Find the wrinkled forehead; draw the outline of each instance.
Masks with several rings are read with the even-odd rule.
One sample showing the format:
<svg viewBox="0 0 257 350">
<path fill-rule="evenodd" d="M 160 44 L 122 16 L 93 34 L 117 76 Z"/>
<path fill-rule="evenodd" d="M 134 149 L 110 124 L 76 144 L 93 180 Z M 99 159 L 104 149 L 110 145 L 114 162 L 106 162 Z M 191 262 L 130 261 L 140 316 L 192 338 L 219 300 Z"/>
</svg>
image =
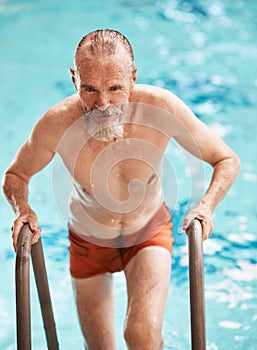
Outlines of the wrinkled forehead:
<svg viewBox="0 0 257 350">
<path fill-rule="evenodd" d="M 102 57 L 96 60 L 94 59 L 86 59 L 81 62 L 78 66 L 76 70 L 77 78 L 82 82 L 94 86 L 97 82 L 118 81 L 122 84 L 125 82 L 130 80 L 131 76 L 131 71 L 128 65 L 121 61 L 118 61 L 111 57 Z"/>
</svg>

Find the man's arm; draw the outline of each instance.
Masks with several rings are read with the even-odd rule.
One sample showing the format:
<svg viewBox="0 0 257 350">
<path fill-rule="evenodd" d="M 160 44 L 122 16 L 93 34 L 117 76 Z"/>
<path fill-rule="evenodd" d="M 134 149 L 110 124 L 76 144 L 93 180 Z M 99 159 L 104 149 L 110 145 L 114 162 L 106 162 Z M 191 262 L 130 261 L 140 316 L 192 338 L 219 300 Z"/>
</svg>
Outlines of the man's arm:
<svg viewBox="0 0 257 350">
<path fill-rule="evenodd" d="M 224 197 L 239 173 L 240 167 L 240 161 L 238 157 L 214 132 L 197 118 L 193 114 L 187 107 L 182 105 L 181 116 L 180 120 L 183 124 L 182 130 L 179 131 L 175 138 L 185 149 L 192 153 L 211 165 L 213 168 L 213 172 L 210 184 L 205 194 L 196 206 L 185 216 L 183 229 L 187 230 L 191 221 L 195 218 L 199 219 L 201 222 L 203 230 L 203 239 L 207 239 L 211 234 L 213 230 L 212 214 L 213 214 L 215 208 Z"/>
<path fill-rule="evenodd" d="M 50 162 L 54 155 L 53 138 L 46 132 L 50 129 L 43 117 L 36 125 L 27 141 L 26 141 L 17 154 L 12 163 L 6 171 L 3 180 L 3 190 L 16 215 L 16 218 L 12 227 L 13 233 L 13 242 L 14 248 L 16 251 L 19 232 L 24 224 L 25 223 L 29 223 L 30 227 L 34 234 L 32 241 L 34 244 L 38 239 L 41 231 L 38 225 L 38 221 L 37 216 L 31 208 L 28 202 L 28 187 L 31 177 L 42 169 Z"/>
<path fill-rule="evenodd" d="M 187 231 L 188 227 L 194 218 L 198 218 L 201 222 L 203 230 L 203 239 L 209 238 L 213 230 L 212 214 L 215 208 L 224 197 L 239 173 L 240 167 L 240 161 L 237 155 L 206 125 L 200 121 L 184 103 L 170 92 L 164 91 L 162 102 L 160 107 L 169 111 L 175 120 L 175 128 L 174 137 L 183 148 L 204 161 L 210 164 L 213 168 L 213 175 L 207 191 L 197 205 L 185 216 L 183 229 Z"/>
<path fill-rule="evenodd" d="M 214 228 L 212 217 L 215 208 L 224 197 L 228 191 L 232 184 L 236 178 L 239 171 L 240 165 L 239 161 L 237 157 L 231 155 L 231 157 L 221 159 L 218 163 L 213 166 L 213 173 L 212 178 L 206 193 L 205 194 L 195 207 L 190 210 L 184 218 L 184 222 L 183 229 L 187 231 L 191 222 L 195 218 L 200 220 L 202 225 L 203 233 L 203 240 L 207 239 L 212 233 Z"/>
</svg>

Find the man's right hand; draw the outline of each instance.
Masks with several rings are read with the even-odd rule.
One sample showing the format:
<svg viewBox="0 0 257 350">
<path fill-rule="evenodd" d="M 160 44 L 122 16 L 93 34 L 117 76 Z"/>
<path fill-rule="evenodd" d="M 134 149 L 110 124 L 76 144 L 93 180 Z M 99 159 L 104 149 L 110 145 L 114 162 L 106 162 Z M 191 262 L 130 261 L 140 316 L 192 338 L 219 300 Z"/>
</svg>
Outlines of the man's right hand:
<svg viewBox="0 0 257 350">
<path fill-rule="evenodd" d="M 24 225 L 24 224 L 28 223 L 33 233 L 32 242 L 32 244 L 36 243 L 38 240 L 40 236 L 41 230 L 42 229 L 38 227 L 38 220 L 37 216 L 33 210 L 29 208 L 29 210 L 27 207 L 27 209 L 19 213 L 14 221 L 12 228 L 12 232 L 13 246 L 15 251 L 17 250 L 18 240 L 19 235 L 21 230 Z"/>
</svg>

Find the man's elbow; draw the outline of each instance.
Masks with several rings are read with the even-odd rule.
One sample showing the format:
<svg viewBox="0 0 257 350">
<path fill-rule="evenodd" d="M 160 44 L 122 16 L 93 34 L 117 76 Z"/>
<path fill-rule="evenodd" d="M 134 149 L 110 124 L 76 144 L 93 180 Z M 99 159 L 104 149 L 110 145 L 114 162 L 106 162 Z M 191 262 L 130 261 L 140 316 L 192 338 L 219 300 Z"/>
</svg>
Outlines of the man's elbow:
<svg viewBox="0 0 257 350">
<path fill-rule="evenodd" d="M 8 173 L 8 169 L 4 174 L 2 181 L 2 189 L 3 193 L 7 196 L 9 192 L 10 174 Z"/>
<path fill-rule="evenodd" d="M 233 162 L 234 168 L 236 172 L 237 176 L 239 174 L 241 167 L 241 162 L 239 157 L 234 153 L 233 158 Z"/>
<path fill-rule="evenodd" d="M 241 164 L 240 159 L 237 155 L 238 154 L 234 153 L 231 149 L 231 152 L 225 156 L 224 156 L 220 159 L 214 164 L 212 164 L 213 168 L 217 170 L 219 169 L 222 171 L 224 171 L 231 180 L 235 180 L 237 177 L 240 171 Z"/>
<path fill-rule="evenodd" d="M 228 159 L 230 165 L 229 167 L 232 179 L 236 179 L 240 172 L 241 164 L 240 158 L 238 157 L 236 153 L 233 152 L 229 158 Z M 228 167 L 228 162 L 227 165 Z"/>
</svg>

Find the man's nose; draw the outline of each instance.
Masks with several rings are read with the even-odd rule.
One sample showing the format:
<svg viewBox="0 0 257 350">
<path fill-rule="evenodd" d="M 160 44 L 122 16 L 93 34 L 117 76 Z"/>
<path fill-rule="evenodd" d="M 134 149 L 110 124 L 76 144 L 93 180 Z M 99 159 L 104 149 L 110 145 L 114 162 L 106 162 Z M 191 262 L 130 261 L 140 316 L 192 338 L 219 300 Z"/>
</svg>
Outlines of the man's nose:
<svg viewBox="0 0 257 350">
<path fill-rule="evenodd" d="M 95 102 L 96 108 L 103 110 L 107 109 L 110 105 L 110 102 L 108 96 L 105 92 L 99 92 L 97 96 L 97 98 Z"/>
</svg>

